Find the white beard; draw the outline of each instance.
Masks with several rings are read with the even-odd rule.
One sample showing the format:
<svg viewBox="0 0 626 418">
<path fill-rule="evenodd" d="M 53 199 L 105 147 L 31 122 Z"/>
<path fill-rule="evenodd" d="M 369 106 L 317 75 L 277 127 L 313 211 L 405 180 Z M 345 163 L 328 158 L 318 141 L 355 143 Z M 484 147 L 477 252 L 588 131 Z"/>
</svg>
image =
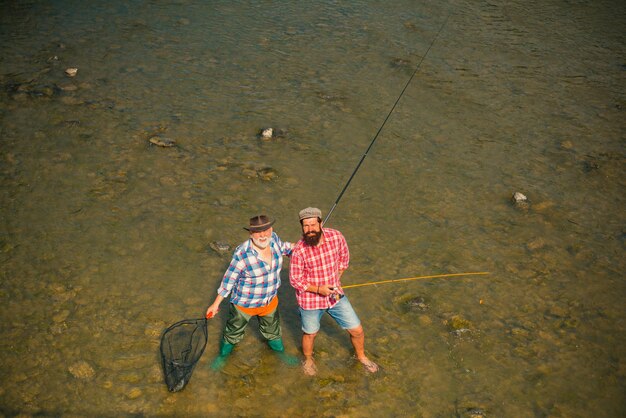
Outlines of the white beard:
<svg viewBox="0 0 626 418">
<path fill-rule="evenodd" d="M 263 250 L 264 249 L 269 245 L 270 241 L 270 239 L 268 238 L 264 238 L 262 242 L 260 239 L 252 238 L 254 245 Z"/>
</svg>

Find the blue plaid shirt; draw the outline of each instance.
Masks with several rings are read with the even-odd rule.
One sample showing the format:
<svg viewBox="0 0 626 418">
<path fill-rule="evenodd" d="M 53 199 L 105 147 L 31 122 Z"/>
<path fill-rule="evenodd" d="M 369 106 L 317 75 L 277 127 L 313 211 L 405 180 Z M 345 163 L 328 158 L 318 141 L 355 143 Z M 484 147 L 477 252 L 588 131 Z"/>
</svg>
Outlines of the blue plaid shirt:
<svg viewBox="0 0 626 418">
<path fill-rule="evenodd" d="M 236 248 L 229 266 L 225 273 L 217 293 L 225 298 L 231 293 L 231 303 L 247 308 L 253 308 L 267 306 L 276 295 L 281 283 L 280 274 L 282 266 L 282 255 L 290 256 L 294 245 L 289 242 L 283 242 L 274 231 L 271 237 L 270 244 L 272 260 L 271 266 L 259 257 L 258 252 L 253 248 L 251 238 Z"/>
</svg>

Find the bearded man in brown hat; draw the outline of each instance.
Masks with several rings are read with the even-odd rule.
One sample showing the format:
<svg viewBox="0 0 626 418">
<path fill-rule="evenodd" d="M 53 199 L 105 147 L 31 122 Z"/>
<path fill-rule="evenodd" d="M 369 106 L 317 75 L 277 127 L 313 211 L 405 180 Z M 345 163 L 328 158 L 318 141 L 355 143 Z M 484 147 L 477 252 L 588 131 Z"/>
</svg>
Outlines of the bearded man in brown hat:
<svg viewBox="0 0 626 418">
<path fill-rule="evenodd" d="M 282 359 L 289 363 L 293 360 L 285 354 L 282 341 L 277 291 L 281 283 L 280 275 L 283 255 L 291 256 L 293 244 L 281 240 L 271 227 L 275 222 L 265 215 L 258 215 L 250 219 L 249 226 L 243 228 L 249 231 L 250 238 L 235 249 L 231 262 L 224 275 L 214 301 L 208 308 L 206 314 L 207 318 L 215 316 L 219 310 L 220 303 L 230 295 L 229 316 L 224 331 L 219 354 L 211 366 L 217 370 L 223 367 L 234 346 L 243 339 L 246 327 L 253 316 L 258 318 L 260 333 L 267 339 L 269 347 L 280 354 Z"/>
</svg>

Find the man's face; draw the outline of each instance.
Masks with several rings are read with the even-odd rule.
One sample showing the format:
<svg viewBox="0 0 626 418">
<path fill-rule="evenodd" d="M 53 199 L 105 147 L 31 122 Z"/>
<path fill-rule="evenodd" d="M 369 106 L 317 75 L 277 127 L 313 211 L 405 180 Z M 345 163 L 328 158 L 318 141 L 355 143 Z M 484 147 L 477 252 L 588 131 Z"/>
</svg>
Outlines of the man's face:
<svg viewBox="0 0 626 418">
<path fill-rule="evenodd" d="M 265 249 L 269 245 L 271 236 L 273 231 L 272 226 L 266 230 L 259 232 L 251 232 L 250 235 L 254 245 L 261 249 Z"/>
<path fill-rule="evenodd" d="M 322 234 L 321 225 L 318 218 L 307 218 L 302 221 L 303 238 L 306 243 L 313 246 L 318 244 Z"/>
</svg>

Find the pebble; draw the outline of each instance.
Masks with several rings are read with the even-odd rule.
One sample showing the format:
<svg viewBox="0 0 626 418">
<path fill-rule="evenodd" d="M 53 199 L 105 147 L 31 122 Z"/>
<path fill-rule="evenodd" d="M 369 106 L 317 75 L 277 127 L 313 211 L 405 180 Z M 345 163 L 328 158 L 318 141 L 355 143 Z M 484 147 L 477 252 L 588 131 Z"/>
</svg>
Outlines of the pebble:
<svg viewBox="0 0 626 418">
<path fill-rule="evenodd" d="M 140 397 L 143 393 L 140 388 L 135 387 L 131 389 L 126 393 L 126 397 L 129 399 L 136 399 Z"/>
<path fill-rule="evenodd" d="M 76 68 L 68 68 L 65 70 L 65 74 L 70 77 L 75 77 L 77 74 L 78 69 Z"/>
<path fill-rule="evenodd" d="M 223 254 L 230 251 L 231 247 L 227 242 L 221 241 L 214 241 L 209 244 L 210 248 L 214 251 L 219 254 Z"/>
<path fill-rule="evenodd" d="M 533 251 L 535 251 L 545 247 L 546 244 L 543 238 L 537 238 L 531 241 L 526 245 L 528 250 Z"/>
<path fill-rule="evenodd" d="M 166 148 L 173 147 L 176 145 L 176 141 L 173 139 L 157 135 L 149 138 L 149 141 L 151 144 Z"/>
<path fill-rule="evenodd" d="M 520 192 L 516 192 L 512 195 L 511 199 L 513 203 L 516 207 L 521 209 L 525 209 L 525 210 L 529 208 L 529 201 L 527 197 L 528 196 L 526 196 Z"/>
<path fill-rule="evenodd" d="M 84 379 L 86 380 L 91 379 L 95 376 L 95 372 L 93 368 L 90 364 L 85 361 L 79 361 L 69 367 L 69 371 L 75 378 L 80 379 Z"/>
<path fill-rule="evenodd" d="M 78 86 L 77 86 L 71 82 L 67 82 L 69 83 L 63 83 L 57 86 L 63 91 L 69 92 L 73 91 L 76 91 L 78 88 Z"/>
<path fill-rule="evenodd" d="M 266 168 L 259 169 L 257 172 L 258 177 L 265 181 L 270 181 L 277 177 L 278 173 L 273 168 L 269 167 L 264 167 Z"/>
<path fill-rule="evenodd" d="M 425 303 L 425 299 L 421 296 L 417 296 L 407 301 L 406 303 L 410 308 L 414 308 L 422 311 L 428 309 L 428 305 Z"/>
<path fill-rule="evenodd" d="M 272 139 L 273 135 L 273 128 L 269 127 L 271 128 L 265 128 L 261 130 L 259 134 L 262 140 L 268 140 Z"/>
<path fill-rule="evenodd" d="M 412 65 L 410 61 L 402 58 L 396 58 L 392 60 L 391 64 L 395 67 L 409 67 Z"/>
<path fill-rule="evenodd" d="M 69 310 L 64 310 L 58 313 L 53 316 L 53 321 L 56 323 L 60 323 L 64 322 L 67 318 L 69 316 L 70 312 Z"/>
<path fill-rule="evenodd" d="M 517 328 L 517 327 L 511 329 L 511 334 L 514 335 L 524 337 L 528 337 L 530 333 L 529 332 L 529 331 L 522 328 Z"/>
<path fill-rule="evenodd" d="M 454 330 L 459 330 L 472 328 L 472 326 L 471 322 L 465 319 L 458 315 L 456 315 L 452 317 L 447 321 L 446 320 L 447 325 Z"/>
</svg>

